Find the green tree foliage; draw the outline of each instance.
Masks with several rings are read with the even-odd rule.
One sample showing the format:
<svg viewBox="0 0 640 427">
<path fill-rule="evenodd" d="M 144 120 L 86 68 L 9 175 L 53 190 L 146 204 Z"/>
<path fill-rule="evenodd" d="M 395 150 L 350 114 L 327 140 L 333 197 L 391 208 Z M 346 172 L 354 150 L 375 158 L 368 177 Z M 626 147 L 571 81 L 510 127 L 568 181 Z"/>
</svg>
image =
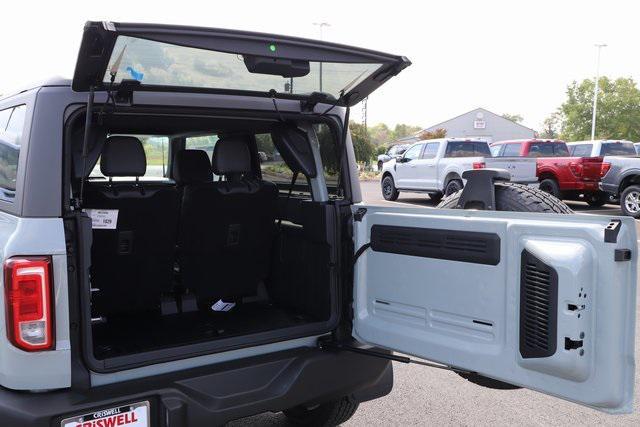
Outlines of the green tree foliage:
<svg viewBox="0 0 640 427">
<path fill-rule="evenodd" d="M 561 120 L 561 116 L 559 112 L 554 112 L 544 120 L 543 125 L 543 129 L 539 133 L 538 137 L 544 139 L 557 139 L 559 136 L 559 128 Z"/>
<path fill-rule="evenodd" d="M 393 132 L 394 140 L 397 139 L 413 135 L 421 131 L 423 127 L 404 124 L 397 124 L 395 127 Z"/>
<path fill-rule="evenodd" d="M 442 128 L 439 128 L 432 131 L 427 131 L 427 130 L 420 132 L 418 136 L 420 140 L 426 140 L 442 138 L 446 137 L 446 129 Z"/>
<path fill-rule="evenodd" d="M 404 124 L 397 124 L 393 130 L 383 123 L 380 123 L 368 128 L 371 142 L 375 146 L 383 146 L 388 147 L 391 143 L 400 138 L 416 134 L 422 129 L 420 126 L 416 126 Z"/>
<path fill-rule="evenodd" d="M 634 141 L 640 141 L 640 91 L 632 78 L 620 78 L 613 80 L 602 76 L 599 81 L 599 89 L 596 125 L 596 139 L 626 139 Z M 561 106 L 559 110 L 561 121 L 561 137 L 567 141 L 584 140 L 590 138 L 591 133 L 594 81 L 588 78 L 579 83 L 575 81 L 567 87 L 567 99 Z"/>
<path fill-rule="evenodd" d="M 521 123 L 524 119 L 522 115 L 518 114 L 513 114 L 505 113 L 501 115 L 503 116 L 502 117 L 515 123 Z"/>
<path fill-rule="evenodd" d="M 354 149 L 356 160 L 360 162 L 369 162 L 372 160 L 374 152 L 374 148 L 369 136 L 365 128 L 362 124 L 351 121 L 349 125 Z"/>
</svg>

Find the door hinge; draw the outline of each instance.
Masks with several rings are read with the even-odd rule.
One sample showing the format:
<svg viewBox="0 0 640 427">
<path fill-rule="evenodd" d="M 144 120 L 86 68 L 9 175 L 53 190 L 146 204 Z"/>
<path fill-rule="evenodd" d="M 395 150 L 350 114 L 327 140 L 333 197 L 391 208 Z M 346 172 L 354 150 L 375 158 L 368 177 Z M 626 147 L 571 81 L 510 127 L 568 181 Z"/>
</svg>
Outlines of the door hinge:
<svg viewBox="0 0 640 427">
<path fill-rule="evenodd" d="M 361 221 L 366 213 L 367 213 L 367 209 L 365 208 L 358 208 L 354 214 L 353 215 L 354 221 L 361 222 Z"/>
<path fill-rule="evenodd" d="M 396 355 L 392 353 L 374 349 L 357 347 L 348 343 L 342 343 L 334 341 L 320 339 L 318 342 L 318 348 L 325 351 L 346 351 L 365 355 L 389 360 L 407 364 L 413 364 L 440 369 L 447 370 L 463 374 L 475 374 L 475 372 L 439 364 L 408 358 L 410 357 Z"/>
<path fill-rule="evenodd" d="M 615 249 L 614 254 L 614 259 L 616 262 L 629 261 L 631 260 L 632 256 L 632 251 L 629 249 Z"/>
<path fill-rule="evenodd" d="M 604 234 L 604 241 L 607 243 L 617 243 L 617 239 L 621 226 L 621 221 L 617 219 L 612 219 L 609 224 L 605 227 Z"/>
</svg>

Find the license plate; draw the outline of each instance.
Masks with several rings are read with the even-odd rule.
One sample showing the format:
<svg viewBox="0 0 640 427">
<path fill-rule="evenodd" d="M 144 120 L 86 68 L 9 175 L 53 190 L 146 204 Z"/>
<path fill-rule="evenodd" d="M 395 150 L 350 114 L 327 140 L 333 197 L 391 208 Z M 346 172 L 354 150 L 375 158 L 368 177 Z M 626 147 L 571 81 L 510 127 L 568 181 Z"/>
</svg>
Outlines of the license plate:
<svg viewBox="0 0 640 427">
<path fill-rule="evenodd" d="M 118 427 L 122 426 L 131 427 L 149 427 L 149 411 L 150 403 L 147 401 L 132 404 L 119 406 L 65 419 L 61 423 L 61 427 Z"/>
</svg>

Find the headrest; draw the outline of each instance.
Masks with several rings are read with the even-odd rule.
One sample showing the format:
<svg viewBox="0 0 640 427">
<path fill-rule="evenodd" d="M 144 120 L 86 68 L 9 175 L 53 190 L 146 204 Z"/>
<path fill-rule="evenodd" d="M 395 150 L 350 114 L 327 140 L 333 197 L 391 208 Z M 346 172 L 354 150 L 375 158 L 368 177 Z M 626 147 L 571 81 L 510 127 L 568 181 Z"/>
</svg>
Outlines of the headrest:
<svg viewBox="0 0 640 427">
<path fill-rule="evenodd" d="M 110 136 L 107 139 L 102 150 L 100 161 L 100 169 L 103 175 L 110 177 L 126 176 L 127 177 L 137 177 L 145 175 L 146 171 L 146 156 L 142 144 L 138 138 L 127 136 Z"/>
<path fill-rule="evenodd" d="M 213 171 L 216 175 L 221 175 L 242 173 L 251 172 L 251 158 L 249 150 L 245 140 L 241 137 L 223 137 L 217 141 L 214 149 L 212 161 Z"/>
<path fill-rule="evenodd" d="M 212 182 L 211 164 L 208 156 L 204 150 L 182 150 L 177 152 L 174 159 L 173 174 L 174 180 L 179 184 L 203 183 Z"/>
</svg>

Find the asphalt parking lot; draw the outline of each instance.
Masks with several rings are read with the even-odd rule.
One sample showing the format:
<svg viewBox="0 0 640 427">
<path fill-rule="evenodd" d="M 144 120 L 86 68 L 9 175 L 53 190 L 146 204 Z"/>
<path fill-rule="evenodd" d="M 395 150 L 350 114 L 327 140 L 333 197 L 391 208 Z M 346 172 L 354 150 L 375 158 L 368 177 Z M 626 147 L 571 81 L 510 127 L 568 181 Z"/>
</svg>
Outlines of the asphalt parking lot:
<svg viewBox="0 0 640 427">
<path fill-rule="evenodd" d="M 394 363 L 395 384 L 391 393 L 384 398 L 362 404 L 360 408 L 346 426 L 362 426 L 473 425 L 501 425 L 552 426 L 581 425 L 640 426 L 640 410 L 638 405 L 639 375 L 636 371 L 635 386 L 636 392 L 635 403 L 636 413 L 629 415 L 613 416 L 528 390 L 494 390 L 481 387 L 468 382 L 454 373 L 430 368 Z M 426 195 L 416 194 L 401 195 L 397 202 L 383 201 L 378 181 L 362 182 L 363 199 L 368 203 L 392 204 L 401 203 L 418 207 L 433 208 L 433 204 Z M 287 426 L 285 417 L 281 414 L 264 414 L 234 422 L 232 426 Z M 591 210 L 586 204 L 579 202 L 568 202 L 576 212 L 606 215 L 620 215 L 619 206 L 609 205 Z M 636 334 L 636 358 L 639 359 L 638 351 L 640 344 Z M 636 319 L 636 331 L 639 325 Z"/>
</svg>

